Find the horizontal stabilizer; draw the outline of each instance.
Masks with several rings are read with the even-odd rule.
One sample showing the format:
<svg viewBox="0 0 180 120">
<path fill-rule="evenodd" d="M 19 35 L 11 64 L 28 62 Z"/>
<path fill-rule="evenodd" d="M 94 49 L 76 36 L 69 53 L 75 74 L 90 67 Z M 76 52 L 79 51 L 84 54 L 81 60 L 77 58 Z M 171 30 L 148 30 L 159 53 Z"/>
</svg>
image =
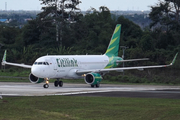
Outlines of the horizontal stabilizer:
<svg viewBox="0 0 180 120">
<path fill-rule="evenodd" d="M 118 63 L 127 62 L 140 61 L 149 60 L 149 58 L 144 58 L 140 59 L 133 59 L 125 60 L 121 60 L 115 61 Z"/>
</svg>

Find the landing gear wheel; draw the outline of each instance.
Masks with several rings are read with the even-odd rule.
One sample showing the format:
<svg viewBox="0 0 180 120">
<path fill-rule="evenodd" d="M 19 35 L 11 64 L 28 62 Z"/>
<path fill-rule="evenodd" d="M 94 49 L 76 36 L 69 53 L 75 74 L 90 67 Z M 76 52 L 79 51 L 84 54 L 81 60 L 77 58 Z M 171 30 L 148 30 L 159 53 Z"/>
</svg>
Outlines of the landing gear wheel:
<svg viewBox="0 0 180 120">
<path fill-rule="evenodd" d="M 50 86 L 48 84 L 43 84 L 45 85 L 42 87 L 47 88 Z"/>
<path fill-rule="evenodd" d="M 92 88 L 94 88 L 94 85 L 91 85 Z"/>
<path fill-rule="evenodd" d="M 97 85 L 96 83 L 96 87 L 99 88 L 100 86 L 99 82 Z"/>
<path fill-rule="evenodd" d="M 54 84 L 55 87 L 58 87 L 58 83 L 59 85 L 58 81 L 55 81 Z"/>
<path fill-rule="evenodd" d="M 59 83 L 59 87 L 62 87 L 63 86 L 63 82 L 61 81 L 59 81 L 58 85 Z"/>
<path fill-rule="evenodd" d="M 45 78 L 44 79 L 46 82 L 45 81 L 46 85 L 45 83 L 43 87 L 46 88 L 50 87 L 49 86 L 49 78 Z"/>
</svg>

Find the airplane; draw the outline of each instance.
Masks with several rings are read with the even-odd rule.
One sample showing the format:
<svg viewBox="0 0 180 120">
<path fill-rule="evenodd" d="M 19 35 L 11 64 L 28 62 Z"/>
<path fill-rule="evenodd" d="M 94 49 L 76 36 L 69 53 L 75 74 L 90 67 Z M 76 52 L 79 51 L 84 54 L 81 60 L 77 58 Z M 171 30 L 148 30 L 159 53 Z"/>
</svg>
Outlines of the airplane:
<svg viewBox="0 0 180 120">
<path fill-rule="evenodd" d="M 108 47 L 104 55 L 51 55 L 43 56 L 35 60 L 34 64 L 33 65 L 29 65 L 14 63 L 7 62 L 6 59 L 7 50 L 5 50 L 4 55 L 2 61 L 2 65 L 9 65 L 21 67 L 26 68 L 30 68 L 31 72 L 29 76 L 29 79 L 31 83 L 41 83 L 45 81 L 44 88 L 48 88 L 49 86 L 49 80 L 52 79 L 57 79 L 54 83 L 55 88 L 56 87 L 62 87 L 64 82 L 59 80 L 62 79 L 67 78 L 70 79 L 75 79 L 84 78 L 85 83 L 89 84 L 92 87 L 100 87 L 100 83 L 102 80 L 102 76 L 111 71 L 116 71 L 121 72 L 125 70 L 137 69 L 138 70 L 143 70 L 147 68 L 158 68 L 172 66 L 174 63 L 178 54 L 178 52 L 175 56 L 172 62 L 168 65 L 143 66 L 133 67 L 129 67 L 117 68 L 122 62 L 137 61 L 143 60 L 147 60 L 146 58 L 140 59 L 136 59 L 124 60 L 120 57 L 118 57 L 119 46 L 120 40 L 121 24 L 117 24 L 116 26 L 113 34 Z"/>
</svg>

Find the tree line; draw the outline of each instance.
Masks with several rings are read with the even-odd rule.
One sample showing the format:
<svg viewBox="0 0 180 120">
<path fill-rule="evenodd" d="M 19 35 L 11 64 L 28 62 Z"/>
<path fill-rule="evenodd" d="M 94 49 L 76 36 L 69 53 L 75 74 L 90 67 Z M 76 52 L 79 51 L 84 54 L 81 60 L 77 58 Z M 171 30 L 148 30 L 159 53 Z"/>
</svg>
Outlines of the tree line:
<svg viewBox="0 0 180 120">
<path fill-rule="evenodd" d="M 150 19 L 152 20 L 152 24 L 149 27 L 142 29 L 137 25 L 131 21 L 122 16 L 118 16 L 111 14 L 109 9 L 103 5 L 97 10 L 93 8 L 88 11 L 85 15 L 78 13 L 75 15 L 73 17 L 74 22 L 68 22 L 72 17 L 66 16 L 66 21 L 63 20 L 63 24 L 59 24 L 59 36 L 62 42 L 56 40 L 57 34 L 56 24 L 58 20 L 61 21 L 61 16 L 56 16 L 50 13 L 56 6 L 50 8 L 50 7 L 43 8 L 44 11 L 37 15 L 37 17 L 27 23 L 22 29 L 13 27 L 4 26 L 0 25 L 0 55 L 2 56 L 5 49 L 8 49 L 7 58 L 9 61 L 16 62 L 32 64 L 36 58 L 45 55 L 49 54 L 58 55 L 70 54 L 74 55 L 83 54 L 104 54 L 107 48 L 112 34 L 116 24 L 122 24 L 121 38 L 120 43 L 121 46 L 127 46 L 128 48 L 125 53 L 125 58 L 142 58 L 147 57 L 154 61 L 148 62 L 145 63 L 150 64 L 165 64 L 171 60 L 180 47 L 180 34 L 179 9 L 180 5 L 178 0 L 167 0 L 160 2 L 156 6 L 152 6 L 152 10 L 150 14 Z M 122 50 L 119 51 L 119 56 L 123 55 L 122 54 Z M 131 63 L 128 64 L 132 65 Z"/>
</svg>

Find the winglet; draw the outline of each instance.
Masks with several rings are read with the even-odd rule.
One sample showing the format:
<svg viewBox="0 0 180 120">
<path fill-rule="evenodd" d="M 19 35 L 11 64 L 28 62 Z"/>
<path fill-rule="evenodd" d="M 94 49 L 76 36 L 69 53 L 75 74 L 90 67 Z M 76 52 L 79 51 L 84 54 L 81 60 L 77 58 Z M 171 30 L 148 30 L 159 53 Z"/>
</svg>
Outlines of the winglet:
<svg viewBox="0 0 180 120">
<path fill-rule="evenodd" d="M 7 50 L 5 50 L 4 55 L 2 61 L 2 65 L 5 65 L 6 61 L 6 56 Z"/>
<path fill-rule="evenodd" d="M 175 62 L 178 54 L 177 52 L 171 64 L 169 65 L 173 65 Z"/>
</svg>

